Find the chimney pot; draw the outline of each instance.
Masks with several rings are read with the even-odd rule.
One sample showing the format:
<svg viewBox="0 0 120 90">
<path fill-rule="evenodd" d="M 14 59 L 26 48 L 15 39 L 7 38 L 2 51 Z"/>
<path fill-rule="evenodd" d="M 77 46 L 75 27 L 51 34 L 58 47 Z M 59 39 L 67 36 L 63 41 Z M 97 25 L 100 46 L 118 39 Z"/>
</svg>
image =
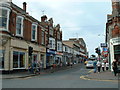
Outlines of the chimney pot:
<svg viewBox="0 0 120 90">
<path fill-rule="evenodd" d="M 25 2 L 23 2 L 23 9 L 26 13 L 26 7 L 27 3 Z"/>
</svg>

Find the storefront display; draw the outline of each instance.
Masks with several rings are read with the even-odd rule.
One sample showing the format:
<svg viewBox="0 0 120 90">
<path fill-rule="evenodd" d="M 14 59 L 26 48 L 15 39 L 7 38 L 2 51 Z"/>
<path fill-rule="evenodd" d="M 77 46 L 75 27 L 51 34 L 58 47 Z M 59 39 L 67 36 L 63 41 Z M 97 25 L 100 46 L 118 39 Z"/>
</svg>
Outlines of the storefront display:
<svg viewBox="0 0 120 90">
<path fill-rule="evenodd" d="M 25 68 L 25 54 L 26 53 L 22 52 L 13 51 L 13 68 Z"/>
<path fill-rule="evenodd" d="M 0 50 L 0 69 L 4 69 L 4 50 Z"/>
</svg>

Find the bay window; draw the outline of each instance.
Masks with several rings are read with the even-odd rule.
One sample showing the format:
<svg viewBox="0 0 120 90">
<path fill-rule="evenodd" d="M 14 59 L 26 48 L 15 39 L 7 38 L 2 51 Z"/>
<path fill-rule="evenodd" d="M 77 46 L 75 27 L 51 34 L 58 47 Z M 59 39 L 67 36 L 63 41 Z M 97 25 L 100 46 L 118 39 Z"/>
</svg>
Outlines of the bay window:
<svg viewBox="0 0 120 90">
<path fill-rule="evenodd" d="M 10 9 L 6 8 L 0 8 L 0 30 L 8 31 L 9 21 L 9 19 Z"/>
</svg>

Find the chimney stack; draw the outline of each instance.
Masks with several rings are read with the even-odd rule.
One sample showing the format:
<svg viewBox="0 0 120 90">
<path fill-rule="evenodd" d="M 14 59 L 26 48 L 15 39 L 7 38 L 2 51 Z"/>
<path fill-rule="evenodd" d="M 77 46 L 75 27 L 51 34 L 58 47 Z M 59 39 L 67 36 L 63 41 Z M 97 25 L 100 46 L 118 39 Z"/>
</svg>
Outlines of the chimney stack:
<svg viewBox="0 0 120 90">
<path fill-rule="evenodd" d="M 26 13 L 26 7 L 27 3 L 25 2 L 23 2 L 23 9 Z"/>
<path fill-rule="evenodd" d="M 45 15 L 44 14 L 41 18 L 41 22 L 45 22 L 47 20 L 47 16 Z"/>
</svg>

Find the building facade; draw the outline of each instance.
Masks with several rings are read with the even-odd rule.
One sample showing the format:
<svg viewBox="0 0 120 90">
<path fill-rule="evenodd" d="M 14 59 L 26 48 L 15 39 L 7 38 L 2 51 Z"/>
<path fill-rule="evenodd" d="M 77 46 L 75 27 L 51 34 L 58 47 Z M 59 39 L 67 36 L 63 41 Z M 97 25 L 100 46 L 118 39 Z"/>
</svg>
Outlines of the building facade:
<svg viewBox="0 0 120 90">
<path fill-rule="evenodd" d="M 60 25 L 58 23 L 55 27 L 55 39 L 56 43 L 55 41 L 56 47 L 56 55 L 55 64 L 60 65 L 62 62 L 63 64 L 63 50 L 62 37 L 62 31 L 60 29 Z"/>
<path fill-rule="evenodd" d="M 0 70 L 7 71 L 19 70 L 24 69 L 28 69 L 29 65 L 34 61 L 38 62 L 39 61 L 43 63 L 43 68 L 46 68 L 46 34 L 46 30 L 42 29 L 42 27 L 40 23 L 41 22 L 37 20 L 31 16 L 26 12 L 27 6 L 27 5 L 24 1 L 23 5 L 23 9 L 17 6 L 11 2 L 1 2 L 0 5 L 0 19 L 0 37 L 1 41 L 0 48 L 0 56 L 1 54 L 0 61 Z M 29 47 L 32 47 L 33 49 L 32 59 L 30 61 L 28 53 L 29 51 Z M 41 35 L 44 33 L 44 36 Z"/>
<path fill-rule="evenodd" d="M 63 44 L 63 63 L 66 65 L 70 65 L 71 61 L 72 63 L 73 55 L 73 48 L 67 45 L 68 44 Z M 64 43 L 64 42 L 63 41 L 63 43 Z"/>
<path fill-rule="evenodd" d="M 108 46 L 109 51 L 108 58 L 109 64 L 110 62 L 111 69 L 112 71 L 112 63 L 115 58 L 117 61 L 120 61 L 120 1 L 118 0 L 114 0 L 116 1 L 112 1 L 112 14 L 108 15 L 107 16 L 106 31 L 106 42 Z"/>
<path fill-rule="evenodd" d="M 82 38 L 76 39 L 78 38 L 71 38 L 68 40 L 63 41 L 63 44 L 67 46 L 71 47 L 72 51 L 71 49 L 73 56 L 72 54 L 71 61 L 70 62 L 74 63 L 78 63 L 83 62 L 86 58 L 87 60 L 88 56 L 85 42 L 84 41 Z M 71 56 L 71 55 L 70 54 L 70 56 Z"/>
</svg>

